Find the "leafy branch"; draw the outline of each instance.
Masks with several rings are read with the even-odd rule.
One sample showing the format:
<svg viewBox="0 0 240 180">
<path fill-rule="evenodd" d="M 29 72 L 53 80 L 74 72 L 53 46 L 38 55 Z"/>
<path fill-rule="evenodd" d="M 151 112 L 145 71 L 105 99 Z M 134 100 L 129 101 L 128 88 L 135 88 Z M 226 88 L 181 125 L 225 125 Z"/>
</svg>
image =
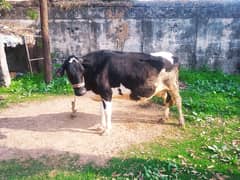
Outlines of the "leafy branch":
<svg viewBox="0 0 240 180">
<path fill-rule="evenodd" d="M 8 11 L 12 9 L 12 5 L 8 2 L 5 0 L 0 0 L 0 10 L 8 10 Z"/>
</svg>

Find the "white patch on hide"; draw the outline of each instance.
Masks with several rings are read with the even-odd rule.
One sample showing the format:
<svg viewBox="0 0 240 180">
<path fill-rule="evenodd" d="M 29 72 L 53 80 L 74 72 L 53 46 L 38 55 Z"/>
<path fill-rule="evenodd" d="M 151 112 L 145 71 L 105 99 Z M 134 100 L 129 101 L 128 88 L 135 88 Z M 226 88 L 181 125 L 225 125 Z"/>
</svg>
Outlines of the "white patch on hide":
<svg viewBox="0 0 240 180">
<path fill-rule="evenodd" d="M 73 58 L 70 58 L 69 63 L 72 63 L 74 61 L 78 63 L 79 62 L 78 59 L 75 58 L 75 57 L 71 57 Z"/>
<path fill-rule="evenodd" d="M 176 83 L 177 81 L 177 77 L 179 77 L 175 74 L 177 73 L 175 69 L 172 70 L 168 72 L 166 72 L 166 69 L 162 69 L 162 70 L 158 75 L 157 79 L 154 85 L 155 85 L 156 88 L 154 94 L 152 96 L 159 94 L 159 93 L 163 95 L 164 97 L 165 95 L 160 92 L 164 92 L 168 90 L 169 90 L 169 88 L 167 84 L 166 85 L 166 81 L 171 81 L 168 83 Z"/>
<path fill-rule="evenodd" d="M 150 55 L 158 57 L 161 57 L 167 59 L 172 65 L 174 63 L 173 54 L 169 52 L 161 51 L 160 52 L 150 53 Z"/>
</svg>

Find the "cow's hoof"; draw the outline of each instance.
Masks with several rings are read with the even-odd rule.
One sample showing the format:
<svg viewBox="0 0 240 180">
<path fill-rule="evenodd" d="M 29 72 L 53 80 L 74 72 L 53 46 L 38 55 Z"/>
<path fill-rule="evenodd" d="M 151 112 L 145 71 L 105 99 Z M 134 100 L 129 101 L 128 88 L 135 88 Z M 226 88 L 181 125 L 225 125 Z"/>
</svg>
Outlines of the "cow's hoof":
<svg viewBox="0 0 240 180">
<path fill-rule="evenodd" d="M 181 123 L 179 123 L 179 127 L 183 128 L 184 130 L 185 128 L 185 124 Z"/>
<path fill-rule="evenodd" d="M 110 134 L 110 130 L 105 129 L 104 131 L 99 134 L 102 136 L 109 136 Z"/>
<path fill-rule="evenodd" d="M 72 117 L 70 118 L 74 118 L 77 117 L 77 113 L 76 112 L 72 112 L 70 116 Z"/>
<path fill-rule="evenodd" d="M 101 133 L 105 131 L 105 127 L 101 126 L 98 126 L 95 130 L 100 132 Z"/>
<path fill-rule="evenodd" d="M 185 123 L 184 118 L 180 118 L 179 121 L 179 126 L 183 128 L 185 128 Z"/>
<path fill-rule="evenodd" d="M 163 124 L 165 123 L 165 119 L 164 118 L 160 118 L 158 121 L 158 123 Z"/>
</svg>

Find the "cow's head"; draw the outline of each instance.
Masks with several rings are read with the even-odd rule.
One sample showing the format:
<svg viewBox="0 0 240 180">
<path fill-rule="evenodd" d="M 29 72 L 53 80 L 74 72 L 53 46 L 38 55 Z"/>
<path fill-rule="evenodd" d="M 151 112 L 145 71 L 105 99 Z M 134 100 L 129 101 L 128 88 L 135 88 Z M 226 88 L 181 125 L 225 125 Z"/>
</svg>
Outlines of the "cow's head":
<svg viewBox="0 0 240 180">
<path fill-rule="evenodd" d="M 70 56 L 56 72 L 58 76 L 63 76 L 65 71 L 66 71 L 68 78 L 70 82 L 71 83 L 74 90 L 75 95 L 77 96 L 81 96 L 85 94 L 87 90 L 86 90 L 85 86 L 84 73 L 84 68 L 82 64 L 82 60 L 78 58 L 75 56 Z"/>
</svg>

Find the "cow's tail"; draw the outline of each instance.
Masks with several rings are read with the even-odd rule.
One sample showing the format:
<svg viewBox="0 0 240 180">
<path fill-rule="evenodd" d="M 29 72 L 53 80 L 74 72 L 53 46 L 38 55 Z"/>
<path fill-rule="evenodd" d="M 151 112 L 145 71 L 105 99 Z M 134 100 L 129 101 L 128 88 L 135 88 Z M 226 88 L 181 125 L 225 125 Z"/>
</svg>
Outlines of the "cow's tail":
<svg viewBox="0 0 240 180">
<path fill-rule="evenodd" d="M 174 102 L 169 92 L 167 92 L 166 95 L 166 99 L 165 103 L 169 105 L 170 106 L 171 106 L 175 103 Z"/>
</svg>

